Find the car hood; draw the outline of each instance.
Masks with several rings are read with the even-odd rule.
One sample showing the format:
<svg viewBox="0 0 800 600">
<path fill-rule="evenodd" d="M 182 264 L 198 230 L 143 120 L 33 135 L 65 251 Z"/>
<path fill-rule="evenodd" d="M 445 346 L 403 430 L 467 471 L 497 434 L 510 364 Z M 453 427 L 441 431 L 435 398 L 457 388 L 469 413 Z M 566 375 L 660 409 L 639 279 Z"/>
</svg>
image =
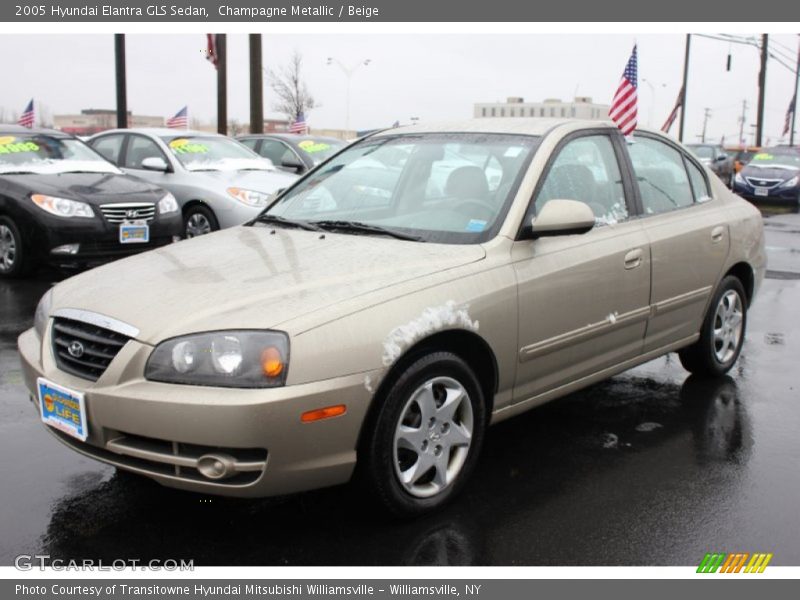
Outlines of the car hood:
<svg viewBox="0 0 800 600">
<path fill-rule="evenodd" d="M 141 202 L 156 202 L 166 193 L 160 188 L 133 176 L 111 173 L 63 173 L 61 174 L 33 174 L 0 176 L 3 181 L 20 196 L 35 193 L 61 197 L 83 201 L 95 205 L 110 203 Z"/>
<path fill-rule="evenodd" d="M 319 311 L 321 320 L 326 320 L 358 308 L 345 303 L 385 288 L 483 259 L 486 251 L 479 245 L 452 245 L 411 242 L 376 236 L 347 235 L 255 226 L 240 226 L 178 243 L 100 267 L 64 281 L 54 288 L 52 309 L 71 308 L 87 310 L 120 320 L 139 329 L 138 340 L 149 343 L 190 332 L 237 328 L 274 328 L 295 318 Z"/>
<path fill-rule="evenodd" d="M 222 171 L 190 171 L 191 174 L 201 176 L 208 181 L 210 186 L 217 187 L 221 189 L 233 186 L 269 194 L 287 187 L 296 181 L 297 176 L 283 171 L 261 170 L 224 170 Z"/>
<path fill-rule="evenodd" d="M 785 181 L 797 175 L 800 171 L 798 168 L 755 167 L 748 165 L 742 169 L 741 173 L 743 177 L 752 179 L 755 181 L 762 179 L 768 180 L 770 179 L 774 180 L 779 179 Z"/>
</svg>

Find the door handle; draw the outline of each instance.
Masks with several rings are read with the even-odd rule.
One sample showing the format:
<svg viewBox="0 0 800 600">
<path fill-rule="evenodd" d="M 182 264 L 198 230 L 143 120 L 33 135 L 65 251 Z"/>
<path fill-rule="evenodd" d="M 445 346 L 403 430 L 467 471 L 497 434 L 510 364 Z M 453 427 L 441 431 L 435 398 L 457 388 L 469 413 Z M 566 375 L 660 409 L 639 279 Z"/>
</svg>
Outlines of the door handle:
<svg viewBox="0 0 800 600">
<path fill-rule="evenodd" d="M 721 225 L 714 227 L 711 231 L 711 237 L 712 243 L 717 243 L 722 241 L 724 235 L 725 227 Z"/>
<path fill-rule="evenodd" d="M 626 271 L 637 267 L 641 265 L 642 261 L 643 253 L 639 247 L 630 251 L 625 255 L 624 260 L 624 264 Z"/>
</svg>

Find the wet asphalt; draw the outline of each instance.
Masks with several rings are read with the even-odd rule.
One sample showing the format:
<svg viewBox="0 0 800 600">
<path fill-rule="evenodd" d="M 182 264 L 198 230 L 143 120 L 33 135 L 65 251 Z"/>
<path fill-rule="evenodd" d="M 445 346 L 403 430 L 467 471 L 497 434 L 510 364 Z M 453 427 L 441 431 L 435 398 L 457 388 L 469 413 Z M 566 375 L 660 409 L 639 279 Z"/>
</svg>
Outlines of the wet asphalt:
<svg viewBox="0 0 800 600">
<path fill-rule="evenodd" d="M 745 350 L 729 377 L 707 380 L 687 376 L 674 353 L 491 428 L 477 471 L 459 500 L 438 514 L 407 522 L 392 521 L 361 498 L 355 487 L 345 486 L 282 498 L 259 500 L 229 500 L 169 490 L 145 479 L 123 474 L 66 449 L 43 429 L 23 387 L 15 338 L 32 323 L 36 302 L 59 274 L 45 271 L 28 281 L 0 282 L 0 564 L 12 564 L 16 555 L 40 553 L 63 559 L 193 559 L 196 565 L 697 565 L 706 552 L 772 552 L 774 565 L 800 565 L 800 214 L 773 210 L 765 215 L 770 272 L 750 312 Z"/>
</svg>

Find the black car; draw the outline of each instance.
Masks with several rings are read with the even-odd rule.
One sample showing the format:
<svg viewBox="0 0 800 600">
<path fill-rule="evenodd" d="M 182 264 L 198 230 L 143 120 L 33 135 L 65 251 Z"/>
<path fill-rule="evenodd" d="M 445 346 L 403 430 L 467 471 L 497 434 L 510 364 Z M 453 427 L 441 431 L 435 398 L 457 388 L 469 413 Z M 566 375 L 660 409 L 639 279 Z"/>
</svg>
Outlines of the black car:
<svg viewBox="0 0 800 600">
<path fill-rule="evenodd" d="M 735 176 L 734 191 L 747 199 L 792 204 L 798 204 L 800 200 L 800 151 L 796 148 L 778 147 L 763 149 L 753 156 L 749 163 Z"/>
<path fill-rule="evenodd" d="M 293 173 L 302 174 L 335 154 L 347 145 L 347 142 L 335 138 L 309 135 L 285 134 L 251 134 L 237 137 L 238 140 L 261 156 L 270 160 L 275 167 Z"/>
<path fill-rule="evenodd" d="M 174 242 L 181 233 L 182 217 L 177 203 L 171 194 L 142 180 L 125 174 L 75 137 L 56 131 L 0 124 L 0 277 L 22 277 L 40 263 L 72 267 L 91 266 Z"/>
</svg>

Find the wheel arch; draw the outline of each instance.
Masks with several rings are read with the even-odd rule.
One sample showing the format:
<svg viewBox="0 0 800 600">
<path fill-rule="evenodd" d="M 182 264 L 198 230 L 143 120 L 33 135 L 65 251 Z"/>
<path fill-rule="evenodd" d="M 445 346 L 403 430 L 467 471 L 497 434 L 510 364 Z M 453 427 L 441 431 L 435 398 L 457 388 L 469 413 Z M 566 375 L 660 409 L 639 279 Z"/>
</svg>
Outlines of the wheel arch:
<svg viewBox="0 0 800 600">
<path fill-rule="evenodd" d="M 740 280 L 745 291 L 747 305 L 750 305 L 754 294 L 755 278 L 754 268 L 748 263 L 744 261 L 741 261 L 730 267 L 723 278 L 729 276 L 733 276 Z"/>
</svg>

